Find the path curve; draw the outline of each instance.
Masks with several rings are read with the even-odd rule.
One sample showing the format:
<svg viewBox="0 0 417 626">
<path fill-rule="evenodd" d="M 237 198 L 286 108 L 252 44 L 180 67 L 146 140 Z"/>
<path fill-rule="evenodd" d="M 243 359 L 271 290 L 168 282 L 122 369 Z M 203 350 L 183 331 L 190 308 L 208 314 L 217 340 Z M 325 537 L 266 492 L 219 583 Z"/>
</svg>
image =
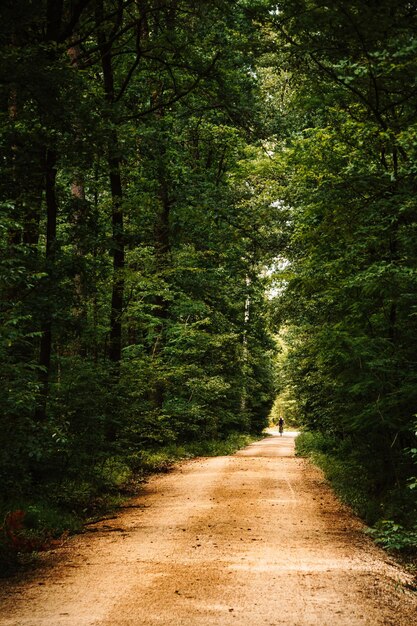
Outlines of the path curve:
<svg viewBox="0 0 417 626">
<path fill-rule="evenodd" d="M 277 626 L 410 626 L 417 621 L 417 597 L 405 588 L 409 577 L 364 535 L 362 524 L 339 503 L 323 479 L 321 472 L 305 460 L 293 457 L 293 433 L 285 433 L 283 437 L 273 436 L 254 444 L 232 456 L 186 462 L 167 475 L 153 477 L 142 491 L 116 518 L 89 526 L 89 532 L 68 541 L 65 546 L 46 556 L 44 568 L 20 582 L 8 581 L 0 592 L 0 626 L 255 626 L 262 625 Z"/>
</svg>

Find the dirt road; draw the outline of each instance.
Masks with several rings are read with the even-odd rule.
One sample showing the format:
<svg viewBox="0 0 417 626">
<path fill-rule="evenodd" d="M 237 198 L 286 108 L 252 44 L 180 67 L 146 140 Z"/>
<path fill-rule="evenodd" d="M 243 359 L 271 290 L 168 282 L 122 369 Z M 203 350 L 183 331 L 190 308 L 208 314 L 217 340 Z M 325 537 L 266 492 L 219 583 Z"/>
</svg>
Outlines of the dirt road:
<svg viewBox="0 0 417 626">
<path fill-rule="evenodd" d="M 293 457 L 293 435 L 288 433 L 281 437 L 270 437 L 232 456 L 186 462 L 171 473 L 151 479 L 141 494 L 117 518 L 97 523 L 87 534 L 72 539 L 46 559 L 45 567 L 24 581 L 5 583 L 0 593 L 0 626 L 82 626 L 86 625 L 105 626 L 230 626 L 284 625 L 291 626 L 333 626 L 380 625 L 411 626 L 417 623 L 417 596 L 405 588 L 408 577 L 363 535 L 361 524 L 339 504 L 323 480 L 321 473 L 306 461 Z"/>
</svg>

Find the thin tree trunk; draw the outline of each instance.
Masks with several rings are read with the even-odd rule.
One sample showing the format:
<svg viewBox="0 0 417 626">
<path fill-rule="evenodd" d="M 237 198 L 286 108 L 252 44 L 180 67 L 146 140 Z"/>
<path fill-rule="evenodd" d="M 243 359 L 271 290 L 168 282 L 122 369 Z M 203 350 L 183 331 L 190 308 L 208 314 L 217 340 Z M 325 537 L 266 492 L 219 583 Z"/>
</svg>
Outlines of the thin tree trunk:
<svg viewBox="0 0 417 626">
<path fill-rule="evenodd" d="M 108 159 L 110 184 L 112 199 L 112 239 L 113 277 L 111 305 L 109 347 L 108 351 L 109 359 L 114 363 L 116 375 L 120 366 L 122 347 L 122 325 L 124 294 L 124 276 L 125 258 L 123 201 L 123 191 L 121 175 L 121 167 L 119 153 L 119 145 L 117 133 L 114 129 L 109 135 L 108 142 Z M 112 43 L 107 41 L 105 33 L 99 27 L 98 36 L 98 43 L 100 51 L 104 85 L 105 97 L 111 108 L 114 102 L 114 80 L 112 62 Z M 103 6 L 100 2 L 97 9 L 97 19 L 99 25 L 102 21 Z"/>
<path fill-rule="evenodd" d="M 160 186 L 160 210 L 156 219 L 154 232 L 155 244 L 155 250 L 156 270 L 162 277 L 168 265 L 170 248 L 170 211 L 171 205 L 166 181 L 162 175 Z M 157 337 L 152 353 L 154 358 L 161 354 L 164 349 L 166 325 L 169 314 L 169 305 L 167 299 L 162 295 L 157 295 L 155 299 L 156 306 L 154 315 L 158 320 L 158 324 L 156 329 Z M 161 409 L 163 404 L 165 388 L 163 381 L 157 380 L 153 394 L 153 402 L 156 408 Z"/>
<path fill-rule="evenodd" d="M 20 200 L 18 190 L 20 187 L 18 179 L 17 167 L 16 166 L 17 147 L 15 144 L 11 146 L 12 160 L 12 169 L 13 173 L 12 176 L 14 188 L 16 191 L 16 203 L 15 210 L 18 215 L 19 213 L 19 204 Z M 17 89 L 13 86 L 10 91 L 8 102 L 8 112 L 10 120 L 14 122 L 16 121 L 18 108 L 17 99 Z M 8 242 L 11 249 L 21 243 L 21 232 L 20 228 L 13 227 L 9 232 L 8 237 Z M 14 41 L 13 36 L 11 41 Z"/>
<path fill-rule="evenodd" d="M 242 413 L 246 412 L 247 404 L 247 371 L 249 356 L 247 331 L 248 333 L 248 326 L 250 318 L 250 310 L 251 302 L 249 290 L 251 281 L 248 275 L 245 279 L 246 289 L 246 293 L 244 305 L 243 337 L 242 338 L 242 375 L 243 381 L 241 399 L 241 404 L 240 408 Z"/>
<path fill-rule="evenodd" d="M 55 151 L 46 147 L 44 159 L 44 176 L 46 211 L 46 243 L 45 264 L 48 275 L 48 291 L 53 286 L 55 270 L 56 240 L 57 214 L 58 209 L 56 195 L 56 166 L 57 156 Z M 41 335 L 39 361 L 41 369 L 39 376 L 40 388 L 40 397 L 35 413 L 35 419 L 40 421 L 45 420 L 49 389 L 52 348 L 52 308 L 51 297 L 44 312 L 41 328 Z M 45 41 L 50 42 L 58 42 L 62 20 L 63 0 L 48 0 L 46 7 L 46 30 Z"/>
<path fill-rule="evenodd" d="M 75 173 L 71 185 L 71 192 L 73 203 L 72 220 L 75 232 L 75 255 L 81 264 L 83 258 L 88 251 L 85 244 L 84 235 L 89 205 L 86 200 L 84 176 L 79 168 Z M 74 277 L 74 289 L 75 305 L 74 310 L 76 338 L 79 344 L 77 348 L 78 352 L 81 356 L 86 356 L 87 351 L 83 339 L 83 330 L 87 321 L 87 309 L 86 305 L 87 289 L 85 278 L 81 270 L 78 270 Z M 73 45 L 68 50 L 68 54 L 74 67 L 79 68 L 81 51 L 79 45 Z M 82 131 L 78 124 L 75 131 L 76 139 L 80 142 Z M 76 40 L 76 33 L 74 37 Z"/>
<path fill-rule="evenodd" d="M 390 235 L 389 248 L 390 259 L 391 263 L 396 263 L 398 260 L 398 241 L 399 219 L 397 215 L 393 221 Z M 397 334 L 396 328 L 397 322 L 397 298 L 393 295 L 393 301 L 390 306 L 389 317 L 389 337 L 393 344 L 396 342 Z M 392 175 L 394 179 L 394 186 L 396 193 L 398 189 L 398 154 L 397 149 L 394 145 L 392 152 Z"/>
<path fill-rule="evenodd" d="M 111 191 L 112 195 L 112 224 L 113 246 L 113 278 L 111 308 L 109 349 L 109 358 L 115 365 L 119 365 L 121 360 L 122 340 L 122 324 L 124 293 L 124 284 L 125 284 L 123 272 L 125 265 L 124 232 L 124 218 L 122 204 L 122 185 L 120 169 L 120 161 L 118 157 L 110 155 L 109 159 Z M 116 133 L 114 133 L 110 143 L 109 150 L 114 153 L 117 149 L 118 143 Z"/>
<path fill-rule="evenodd" d="M 56 247 L 57 205 L 56 194 L 56 153 L 47 149 L 45 160 L 45 192 L 47 216 L 46 233 L 46 267 L 48 274 L 49 285 L 53 284 Z M 40 345 L 40 351 L 39 364 L 41 368 L 39 380 L 41 385 L 39 403 L 35 413 L 35 418 L 40 421 L 46 419 L 46 408 L 49 390 L 50 372 L 52 348 L 52 317 L 51 302 L 49 302 L 41 329 L 42 333 Z"/>
</svg>

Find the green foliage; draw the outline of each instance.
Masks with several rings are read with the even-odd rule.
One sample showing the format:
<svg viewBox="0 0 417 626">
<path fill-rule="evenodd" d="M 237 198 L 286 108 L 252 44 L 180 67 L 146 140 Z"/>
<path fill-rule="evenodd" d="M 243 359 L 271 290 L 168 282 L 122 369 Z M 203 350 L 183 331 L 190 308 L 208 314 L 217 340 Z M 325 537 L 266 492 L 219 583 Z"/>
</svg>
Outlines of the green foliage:
<svg viewBox="0 0 417 626">
<path fill-rule="evenodd" d="M 368 534 L 379 544 L 385 549 L 394 551 L 405 552 L 417 552 L 417 525 L 412 529 L 405 529 L 402 525 L 389 520 L 381 520 L 376 524 L 374 528 L 368 529 Z"/>
<path fill-rule="evenodd" d="M 75 527 L 84 516 L 94 516 L 116 504 L 127 485 L 148 472 L 165 467 L 182 455 L 227 453 L 265 426 L 274 391 L 274 343 L 271 338 L 264 269 L 272 255 L 271 234 L 275 227 L 267 212 L 269 198 L 257 199 L 255 188 L 246 184 L 247 173 L 262 151 L 251 145 L 259 107 L 254 59 L 261 40 L 257 21 L 266 8 L 259 2 L 180 2 L 119 3 L 114 0 L 76 5 L 65 0 L 51 13 L 45 3 L 5 3 L 0 24 L 1 209 L 0 226 L 0 509 L 6 515 L 23 510 L 26 520 L 14 547 L 1 542 L 5 560 L 12 563 L 18 545 L 27 548 Z"/>
<path fill-rule="evenodd" d="M 38 502 L 40 503 L 30 505 L 27 507 L 24 521 L 26 530 L 43 538 L 54 537 L 59 537 L 66 532 L 74 533 L 80 530 L 80 521 L 71 513 L 65 513 L 52 508 L 47 502 Z"/>
<path fill-rule="evenodd" d="M 261 437 L 237 432 L 232 432 L 225 439 L 207 440 L 192 444 L 189 444 L 185 447 L 186 455 L 190 455 L 193 457 L 203 456 L 207 457 L 222 456 L 230 455 L 242 448 L 247 446 Z"/>
<path fill-rule="evenodd" d="M 385 548 L 400 551 L 414 551 L 417 547 L 416 539 L 415 516 L 417 509 L 415 500 L 408 489 L 401 485 L 391 488 L 386 485 L 383 489 L 376 473 L 377 459 L 365 455 L 364 449 L 359 448 L 349 440 L 341 441 L 323 433 L 305 431 L 296 438 L 296 455 L 309 457 L 320 467 L 342 501 L 347 504 L 372 527 L 367 532 Z"/>
<path fill-rule="evenodd" d="M 257 440 L 259 436 L 244 434 L 237 432 L 231 432 L 228 436 L 222 439 L 209 439 L 185 443 L 181 445 L 173 444 L 153 450 L 142 450 L 138 453 L 133 454 L 130 460 L 130 464 L 136 474 L 143 475 L 151 473 L 168 471 L 172 464 L 180 460 L 202 457 L 227 456 Z"/>
<path fill-rule="evenodd" d="M 127 498 L 135 493 L 137 486 L 150 474 L 168 471 L 175 462 L 200 456 L 207 457 L 229 455 L 255 441 L 257 437 L 243 434 L 239 432 L 233 432 L 223 439 L 207 439 L 181 445 L 176 444 L 152 449 L 142 449 L 129 455 L 108 457 L 94 468 L 94 473 L 90 472 L 89 476 L 68 478 L 54 482 L 51 476 L 42 486 L 42 492 L 32 493 L 30 500 L 18 499 L 1 504 L 0 513 L 3 523 L 0 527 L 0 576 L 7 576 L 23 563 L 28 554 L 51 548 L 55 540 L 61 540 L 70 534 L 80 532 L 86 520 L 95 520 L 121 506 Z M 79 468 L 85 472 L 85 462 Z"/>
<path fill-rule="evenodd" d="M 77 5 L 66 0 L 51 14 L 46 4 L 8 3 L 2 10 L 0 33 L 1 198 L 0 239 L 0 384 L 0 463 L 1 499 L 26 498 L 48 484 L 55 495 L 62 489 L 60 505 L 84 509 L 114 482 L 108 465 L 159 446 L 224 437 L 237 430 L 243 433 L 262 430 L 273 394 L 271 364 L 274 348 L 268 328 L 268 309 L 262 272 L 271 252 L 266 236 L 265 208 L 245 186 L 245 174 L 259 149 L 248 147 L 253 138 L 248 129 L 257 116 L 257 78 L 252 68 L 259 39 L 257 20 L 264 9 L 261 3 L 194 2 L 123 4 L 111 0 Z M 255 244 L 245 233 L 259 229 Z M 244 313 L 249 298 L 252 306 L 249 318 Z"/>
<path fill-rule="evenodd" d="M 335 447 L 335 440 L 334 440 L 322 433 L 318 432 L 314 432 L 304 431 L 297 436 L 295 440 L 295 447 L 296 455 L 301 456 L 313 456 L 315 453 L 330 454 L 334 451 Z"/>
<path fill-rule="evenodd" d="M 41 496 L 34 502 L 19 502 L 18 508 L 9 503 L 10 509 L 5 509 L 3 505 L 0 510 L 2 525 L 0 529 L 0 577 L 9 575 L 19 566 L 27 562 L 27 556 L 43 550 L 49 549 L 57 540 L 61 541 L 64 537 L 81 530 L 82 522 L 74 512 L 63 511 L 45 498 Z"/>
<path fill-rule="evenodd" d="M 286 221 L 285 249 L 276 265 L 275 321 L 287 350 L 280 365 L 279 383 L 281 398 L 289 398 L 303 425 L 317 437 L 318 459 L 344 498 L 372 524 L 379 519 L 392 520 L 410 530 L 417 506 L 414 493 L 415 460 L 409 451 L 417 446 L 414 424 L 417 382 L 414 364 L 416 350 L 415 299 L 417 270 L 414 190 L 416 183 L 413 136 L 417 114 L 411 103 L 415 85 L 416 60 L 413 52 L 417 17 L 404 6 L 387 1 L 371 7 L 360 2 L 329 8 L 317 2 L 281 2 L 271 16 L 270 28 L 284 35 L 271 40 L 271 48 L 263 60 L 266 92 L 272 88 L 272 102 L 278 97 L 281 115 L 271 147 L 271 176 L 275 184 L 276 207 Z M 319 451 L 328 439 L 333 449 Z"/>
</svg>

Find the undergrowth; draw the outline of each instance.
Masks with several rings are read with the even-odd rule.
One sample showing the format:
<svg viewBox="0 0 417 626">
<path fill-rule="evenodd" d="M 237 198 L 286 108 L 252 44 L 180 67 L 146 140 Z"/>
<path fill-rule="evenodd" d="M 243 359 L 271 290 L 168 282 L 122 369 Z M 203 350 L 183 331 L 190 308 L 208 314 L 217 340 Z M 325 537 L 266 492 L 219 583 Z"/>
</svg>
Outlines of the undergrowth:
<svg viewBox="0 0 417 626">
<path fill-rule="evenodd" d="M 413 563 L 417 556 L 417 548 L 416 499 L 413 491 L 408 484 L 382 487 L 378 479 L 378 472 L 371 455 L 367 457 L 349 440 L 341 441 L 318 432 L 303 432 L 296 438 L 296 455 L 310 457 L 314 463 L 322 469 L 326 478 L 330 483 L 340 499 L 349 506 L 370 526 L 367 531 L 377 543 L 386 549 L 400 554 Z"/>
<path fill-rule="evenodd" d="M 174 463 L 180 460 L 198 457 L 203 457 L 224 456 L 232 454 L 239 449 L 248 445 L 257 438 L 250 435 L 237 433 L 233 433 L 223 440 L 214 440 L 198 441 L 181 445 L 174 444 L 153 450 L 143 450 L 134 454 L 130 458 L 130 464 L 133 469 L 136 476 L 156 472 L 166 471 Z"/>
<path fill-rule="evenodd" d="M 140 485 L 151 474 L 169 471 L 173 464 L 181 460 L 204 456 L 221 456 L 231 454 L 254 441 L 257 437 L 233 432 L 225 440 L 209 440 L 146 450 L 136 452 L 127 457 L 111 457 L 96 465 L 88 475 L 72 476 L 49 481 L 39 493 L 35 487 L 29 495 L 18 497 L 14 500 L 0 502 L 0 576 L 7 576 L 32 560 L 28 556 L 58 545 L 69 535 L 80 532 L 86 522 L 97 520 L 119 507 L 130 497 L 134 496 Z"/>
</svg>

